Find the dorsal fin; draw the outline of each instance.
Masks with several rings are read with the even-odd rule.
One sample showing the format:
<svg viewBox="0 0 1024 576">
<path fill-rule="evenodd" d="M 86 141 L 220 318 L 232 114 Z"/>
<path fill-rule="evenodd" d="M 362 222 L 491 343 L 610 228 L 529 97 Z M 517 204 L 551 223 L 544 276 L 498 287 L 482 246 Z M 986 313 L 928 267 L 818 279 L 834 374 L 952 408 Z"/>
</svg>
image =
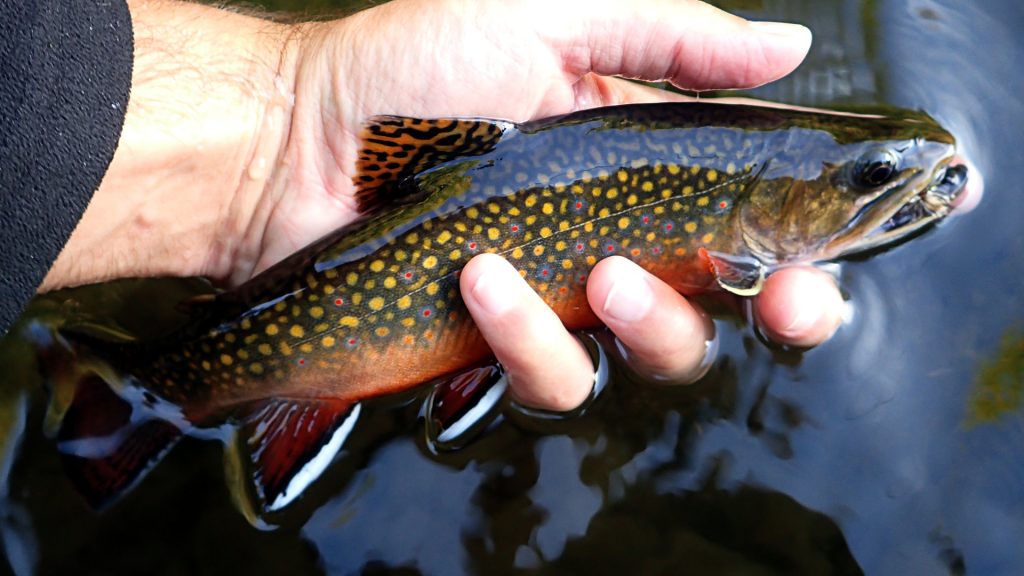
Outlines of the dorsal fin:
<svg viewBox="0 0 1024 576">
<path fill-rule="evenodd" d="M 492 150 L 506 130 L 514 125 L 508 122 L 482 119 L 458 119 L 448 118 L 427 120 L 394 116 L 375 116 L 367 122 L 361 135 L 361 149 L 357 160 L 356 197 L 359 212 L 365 214 L 399 200 L 402 194 L 401 183 L 412 176 L 456 158 L 481 155 Z"/>
</svg>

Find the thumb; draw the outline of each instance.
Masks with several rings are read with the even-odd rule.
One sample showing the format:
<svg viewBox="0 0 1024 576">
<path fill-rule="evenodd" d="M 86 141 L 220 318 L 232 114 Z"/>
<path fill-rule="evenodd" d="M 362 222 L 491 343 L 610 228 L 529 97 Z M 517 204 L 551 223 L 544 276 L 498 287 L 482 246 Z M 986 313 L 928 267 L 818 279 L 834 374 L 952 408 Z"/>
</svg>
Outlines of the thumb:
<svg viewBox="0 0 1024 576">
<path fill-rule="evenodd" d="M 630 2 L 601 0 L 586 2 L 585 10 L 575 2 L 555 2 L 555 11 L 574 11 L 573 16 L 554 14 L 548 22 L 576 22 L 576 25 L 552 30 L 549 39 L 562 58 L 564 70 L 580 78 L 590 72 L 602 75 L 615 75 L 651 81 L 668 80 L 678 87 L 697 90 L 710 89 L 750 88 L 775 80 L 791 72 L 805 57 L 811 42 L 811 32 L 801 25 L 775 22 L 751 22 L 701 2 L 670 0 L 646 0 Z"/>
</svg>

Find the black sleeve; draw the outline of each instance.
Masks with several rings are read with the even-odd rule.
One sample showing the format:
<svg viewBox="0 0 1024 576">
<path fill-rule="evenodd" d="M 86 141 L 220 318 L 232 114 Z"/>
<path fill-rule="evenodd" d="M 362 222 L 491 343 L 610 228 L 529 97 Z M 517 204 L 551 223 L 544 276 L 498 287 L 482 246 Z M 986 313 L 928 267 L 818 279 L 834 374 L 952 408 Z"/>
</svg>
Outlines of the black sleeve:
<svg viewBox="0 0 1024 576">
<path fill-rule="evenodd" d="M 76 225 L 110 163 L 121 132 L 129 96 L 133 58 L 133 37 L 130 16 L 125 0 L 0 0 L 0 336 L 4 335 L 40 283 Z"/>
</svg>

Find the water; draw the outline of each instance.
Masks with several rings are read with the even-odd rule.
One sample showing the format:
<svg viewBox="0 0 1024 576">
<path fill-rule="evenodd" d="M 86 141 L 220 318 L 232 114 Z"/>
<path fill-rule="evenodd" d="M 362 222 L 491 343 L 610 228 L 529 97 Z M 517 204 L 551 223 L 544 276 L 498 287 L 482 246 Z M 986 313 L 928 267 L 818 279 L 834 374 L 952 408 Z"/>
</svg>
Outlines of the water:
<svg viewBox="0 0 1024 576">
<path fill-rule="evenodd" d="M 434 457 L 424 448 L 413 408 L 370 410 L 352 438 L 351 448 L 270 533 L 254 530 L 234 508 L 224 484 L 219 444 L 186 440 L 129 496 L 101 516 L 89 511 L 66 482 L 51 441 L 42 436 L 44 395 L 33 387 L 3 386 L 1 452 L 8 453 L 23 429 L 20 449 L 1 493 L 0 532 L 9 567 L 21 573 L 399 573 L 450 574 L 675 572 L 765 574 L 1017 574 L 1024 570 L 1024 366 L 1024 251 L 1021 170 L 1024 165 L 1024 74 L 1018 63 L 1024 60 L 1024 8 L 1014 1 L 763 1 L 731 4 L 751 18 L 800 20 L 817 33 L 809 62 L 791 78 L 758 91 L 764 97 L 804 104 L 883 102 L 926 109 L 951 127 L 986 177 L 986 198 L 975 212 L 897 251 L 843 267 L 842 284 L 853 305 L 853 319 L 829 343 L 803 355 L 772 351 L 745 327 L 723 322 L 721 358 L 705 382 L 683 389 L 657 389 L 619 379 L 587 416 L 544 432 L 506 423 L 462 452 Z"/>
</svg>

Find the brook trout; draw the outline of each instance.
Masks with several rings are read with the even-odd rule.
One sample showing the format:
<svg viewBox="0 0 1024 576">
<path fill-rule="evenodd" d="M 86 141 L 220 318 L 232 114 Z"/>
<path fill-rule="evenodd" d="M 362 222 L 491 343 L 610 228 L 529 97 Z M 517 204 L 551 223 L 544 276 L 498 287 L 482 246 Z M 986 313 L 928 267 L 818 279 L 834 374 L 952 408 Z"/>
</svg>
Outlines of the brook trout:
<svg viewBox="0 0 1024 576">
<path fill-rule="evenodd" d="M 966 168 L 951 165 L 955 139 L 925 114 L 899 110 L 885 115 L 831 113 L 709 103 L 679 103 L 602 108 L 521 124 L 482 119 L 417 119 L 377 116 L 365 128 L 358 162 L 357 199 L 363 216 L 201 308 L 197 323 L 158 343 L 109 342 L 65 330 L 64 336 L 78 351 L 78 360 L 131 405 L 128 427 L 110 431 L 93 416 L 104 395 L 94 386 L 81 386 L 59 436 L 77 483 L 93 503 L 102 504 L 125 489 L 179 437 L 232 423 L 259 499 L 267 511 L 285 507 L 331 461 L 351 427 L 361 401 L 458 375 L 494 360 L 461 301 L 457 274 L 473 255 L 491 251 L 507 258 L 571 330 L 598 324 L 585 296 L 588 271 L 601 259 L 616 254 L 635 261 L 686 295 L 722 289 L 746 296 L 758 293 L 765 275 L 781 266 L 830 260 L 892 244 L 944 217 L 965 184 Z M 100 436 L 108 439 L 101 451 L 82 440 Z"/>
</svg>

